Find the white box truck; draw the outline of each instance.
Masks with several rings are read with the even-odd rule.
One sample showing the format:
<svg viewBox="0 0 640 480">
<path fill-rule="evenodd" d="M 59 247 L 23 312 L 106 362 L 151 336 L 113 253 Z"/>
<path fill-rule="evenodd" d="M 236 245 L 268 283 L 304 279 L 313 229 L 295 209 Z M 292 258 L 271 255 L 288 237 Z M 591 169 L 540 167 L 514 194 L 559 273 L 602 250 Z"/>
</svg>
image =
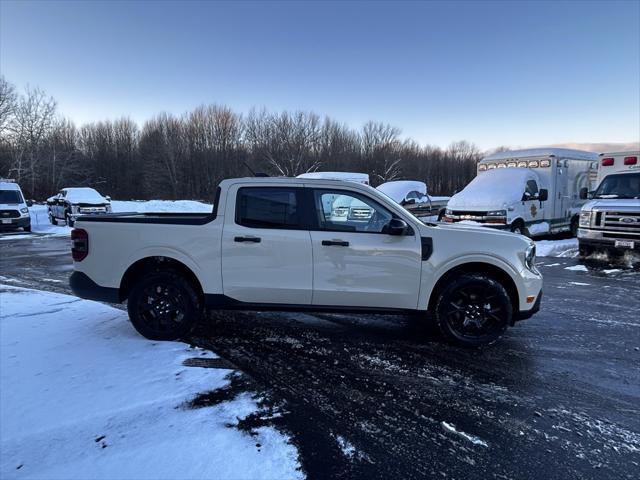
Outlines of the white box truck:
<svg viewBox="0 0 640 480">
<path fill-rule="evenodd" d="M 462 190 L 450 199 L 444 218 L 444 222 L 458 222 L 463 221 L 479 223 L 489 227 L 505 229 L 532 237 L 569 231 L 575 236 L 578 230 L 579 212 L 586 199 L 579 198 L 582 188 L 592 189 L 598 164 L 598 155 L 592 152 L 555 148 L 537 148 L 496 153 L 486 157 L 478 163 L 478 176 Z"/>
<path fill-rule="evenodd" d="M 588 256 L 596 250 L 601 250 L 622 252 L 628 250 L 640 250 L 640 151 L 602 153 L 598 173 L 598 186 L 595 191 L 588 193 L 585 188 L 581 193 L 582 197 L 592 199 L 581 209 L 578 234 L 579 248 L 581 256 Z"/>
</svg>

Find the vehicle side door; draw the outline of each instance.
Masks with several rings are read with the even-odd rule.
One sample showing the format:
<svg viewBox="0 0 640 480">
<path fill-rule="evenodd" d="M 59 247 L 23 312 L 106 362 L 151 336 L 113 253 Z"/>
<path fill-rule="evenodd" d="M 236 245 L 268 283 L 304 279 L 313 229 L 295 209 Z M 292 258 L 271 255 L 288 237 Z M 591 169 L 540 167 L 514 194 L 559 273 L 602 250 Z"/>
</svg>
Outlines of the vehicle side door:
<svg viewBox="0 0 640 480">
<path fill-rule="evenodd" d="M 228 192 L 222 239 L 222 273 L 224 295 L 240 302 L 266 304 L 310 305 L 312 296 L 312 252 L 310 234 L 305 224 L 303 186 L 288 186 L 266 186 L 232 185 Z"/>
<path fill-rule="evenodd" d="M 314 223 L 311 227 L 311 240 L 313 248 L 313 305 L 323 306 L 370 307 L 405 309 L 415 309 L 417 305 L 421 275 L 421 239 L 416 230 L 410 227 L 404 236 L 387 234 L 389 221 L 397 215 L 376 200 L 361 193 L 347 190 L 315 188 L 310 188 L 315 212 Z"/>
<path fill-rule="evenodd" d="M 526 181 L 525 190 L 523 197 L 524 209 L 523 214 L 525 222 L 539 222 L 545 220 L 544 202 L 540 202 L 538 197 L 539 195 L 539 187 L 537 181 L 534 179 L 530 179 Z"/>
</svg>

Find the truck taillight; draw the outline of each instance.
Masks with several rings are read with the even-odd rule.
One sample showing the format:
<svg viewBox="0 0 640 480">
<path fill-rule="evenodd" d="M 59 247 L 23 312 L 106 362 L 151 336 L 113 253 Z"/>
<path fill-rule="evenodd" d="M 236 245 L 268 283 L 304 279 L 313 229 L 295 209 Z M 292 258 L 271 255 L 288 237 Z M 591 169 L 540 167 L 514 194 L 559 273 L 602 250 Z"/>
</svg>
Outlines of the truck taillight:
<svg viewBox="0 0 640 480">
<path fill-rule="evenodd" d="M 638 157 L 636 156 L 629 156 L 624 158 L 624 165 L 633 165 L 637 164 L 638 160 Z"/>
<path fill-rule="evenodd" d="M 604 166 L 613 166 L 614 164 L 614 158 L 603 158 L 601 161 L 601 165 Z"/>
<path fill-rule="evenodd" d="M 89 249 L 89 245 L 88 234 L 85 230 L 76 228 L 72 230 L 71 234 L 72 248 L 72 256 L 73 260 L 79 262 L 83 260 L 87 257 Z"/>
</svg>

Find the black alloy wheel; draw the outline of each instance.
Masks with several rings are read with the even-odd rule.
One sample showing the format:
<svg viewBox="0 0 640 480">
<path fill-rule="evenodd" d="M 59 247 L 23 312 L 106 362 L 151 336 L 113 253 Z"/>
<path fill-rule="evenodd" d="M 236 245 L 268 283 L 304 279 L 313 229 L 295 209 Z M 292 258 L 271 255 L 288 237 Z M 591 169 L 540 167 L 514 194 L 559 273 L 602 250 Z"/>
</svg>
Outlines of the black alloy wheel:
<svg viewBox="0 0 640 480">
<path fill-rule="evenodd" d="M 438 298 L 436 310 L 436 316 L 439 328 L 447 339 L 461 346 L 474 347 L 491 344 L 501 337 L 511 322 L 513 313 L 511 301 L 507 292 L 499 282 L 487 276 L 480 274 L 464 274 L 453 280 L 441 293 Z"/>
<path fill-rule="evenodd" d="M 176 340 L 188 334 L 199 319 L 201 311 L 199 299 L 194 289 L 189 282 L 178 274 L 170 271 L 152 273 L 139 280 L 130 293 L 128 301 L 128 311 L 131 322 L 138 332 L 145 337 L 152 340 Z"/>
</svg>

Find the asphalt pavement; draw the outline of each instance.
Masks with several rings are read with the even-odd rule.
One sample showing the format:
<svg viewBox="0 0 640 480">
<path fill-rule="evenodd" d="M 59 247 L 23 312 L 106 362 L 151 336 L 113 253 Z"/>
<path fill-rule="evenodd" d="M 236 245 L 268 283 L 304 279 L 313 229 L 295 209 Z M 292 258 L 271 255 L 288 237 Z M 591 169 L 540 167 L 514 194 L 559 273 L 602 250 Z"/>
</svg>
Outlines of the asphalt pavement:
<svg viewBox="0 0 640 480">
<path fill-rule="evenodd" d="M 425 319 L 396 316 L 228 312 L 210 313 L 187 342 L 211 349 L 223 359 L 203 366 L 233 368 L 228 388 L 203 393 L 193 400 L 191 408 L 204 408 L 248 391 L 262 401 L 262 413 L 242 419 L 239 426 L 249 434 L 265 424 L 287 431 L 300 453 L 301 466 L 310 478 L 418 478 L 501 479 L 640 478 L 640 272 L 621 264 L 612 266 L 596 260 L 584 266 L 578 259 L 540 258 L 538 264 L 544 275 L 544 299 L 540 313 L 510 329 L 499 343 L 481 350 L 465 350 L 444 344 Z M 32 236 L 0 240 L 0 283 L 69 293 L 67 281 L 71 268 L 69 238 Z"/>
</svg>

